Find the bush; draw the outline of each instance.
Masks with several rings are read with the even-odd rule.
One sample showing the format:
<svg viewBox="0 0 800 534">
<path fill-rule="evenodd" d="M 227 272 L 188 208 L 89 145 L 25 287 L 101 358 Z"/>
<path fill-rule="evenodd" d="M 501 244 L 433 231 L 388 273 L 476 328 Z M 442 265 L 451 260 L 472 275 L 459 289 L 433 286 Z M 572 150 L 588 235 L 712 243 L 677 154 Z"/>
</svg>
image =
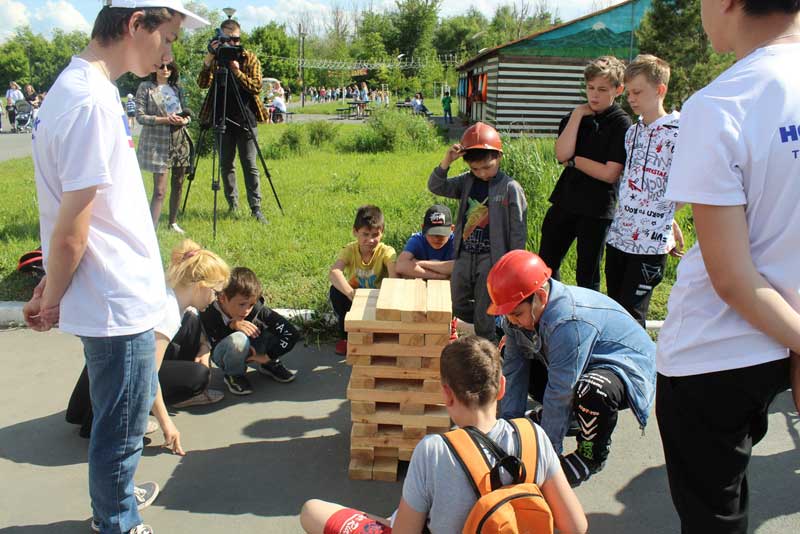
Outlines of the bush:
<svg viewBox="0 0 800 534">
<path fill-rule="evenodd" d="M 550 139 L 540 139 L 528 137 L 510 138 L 504 136 L 503 143 L 504 153 L 501 165 L 503 171 L 520 183 L 525 192 L 528 203 L 528 249 L 536 251 L 539 247 L 542 221 L 550 205 L 548 199 L 562 170 L 555 157 L 554 142 Z M 570 257 L 564 263 L 568 264 L 574 259 Z"/>
<path fill-rule="evenodd" d="M 323 121 L 316 121 L 306 124 L 307 129 L 310 142 L 313 146 L 319 147 L 327 143 L 331 143 L 335 141 L 338 135 L 339 127 L 331 122 L 322 120 Z"/>
<path fill-rule="evenodd" d="M 388 109 L 376 111 L 368 120 L 364 128 L 360 129 L 347 141 L 340 146 L 344 151 L 355 152 L 392 152 L 401 150 L 412 151 L 429 151 L 438 145 L 436 131 L 432 124 L 424 118 L 401 110 Z"/>
<path fill-rule="evenodd" d="M 308 132 L 304 125 L 300 124 L 294 124 L 288 126 L 281 136 L 278 141 L 278 151 L 285 154 L 292 153 L 296 155 L 302 155 L 308 152 L 310 142 Z"/>
</svg>

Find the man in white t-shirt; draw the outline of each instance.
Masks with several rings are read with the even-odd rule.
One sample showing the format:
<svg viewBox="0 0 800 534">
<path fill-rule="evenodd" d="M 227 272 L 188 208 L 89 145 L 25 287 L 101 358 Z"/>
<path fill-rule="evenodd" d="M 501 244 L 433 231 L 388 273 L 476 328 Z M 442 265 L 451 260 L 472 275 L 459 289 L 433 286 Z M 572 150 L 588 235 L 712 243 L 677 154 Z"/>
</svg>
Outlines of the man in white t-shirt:
<svg viewBox="0 0 800 534">
<path fill-rule="evenodd" d="M 91 43 L 61 72 L 40 110 L 33 131 L 33 155 L 40 216 L 40 228 L 46 276 L 24 308 L 25 321 L 35 330 L 46 331 L 58 322 L 60 329 L 80 337 L 84 347 L 94 418 L 89 449 L 89 488 L 93 512 L 92 529 L 102 533 L 152 533 L 152 529 L 142 523 L 138 510 L 150 504 L 159 490 L 154 482 L 135 487 L 132 480 L 142 451 L 142 439 L 158 385 L 153 328 L 163 316 L 165 286 L 159 251 L 131 135 L 114 80 L 128 71 L 142 78 L 172 59 L 172 43 L 177 39 L 182 23 L 195 28 L 207 22 L 184 9 L 181 0 L 106 0 L 93 26 Z"/>
<path fill-rule="evenodd" d="M 673 501 L 680 517 L 682 533 L 746 533 L 748 520 L 748 486 L 746 473 L 753 445 L 765 436 L 770 402 L 790 385 L 790 355 L 793 365 L 800 350 L 800 165 L 800 75 L 796 65 L 800 52 L 800 0 L 702 0 L 703 25 L 715 50 L 735 53 L 738 62 L 687 101 L 681 113 L 680 133 L 667 188 L 668 200 L 691 203 L 698 239 L 679 266 L 678 277 L 669 300 L 668 315 L 659 337 L 657 357 L 658 375 L 656 409 Z M 795 372 L 792 381 L 797 401 L 800 379 Z"/>
</svg>

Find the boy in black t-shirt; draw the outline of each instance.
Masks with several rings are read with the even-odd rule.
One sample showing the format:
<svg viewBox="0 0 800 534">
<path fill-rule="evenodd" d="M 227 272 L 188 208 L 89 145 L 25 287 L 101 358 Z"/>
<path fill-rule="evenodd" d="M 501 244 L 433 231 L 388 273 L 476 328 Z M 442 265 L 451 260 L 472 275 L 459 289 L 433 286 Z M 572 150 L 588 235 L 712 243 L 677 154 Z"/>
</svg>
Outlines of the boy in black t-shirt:
<svg viewBox="0 0 800 534">
<path fill-rule="evenodd" d="M 626 155 L 624 144 L 625 133 L 631 124 L 630 118 L 614 101 L 623 91 L 624 64 L 613 56 L 603 56 L 591 62 L 584 71 L 588 103 L 580 105 L 561 121 L 555 149 L 558 161 L 565 167 L 549 199 L 552 204 L 543 221 L 539 255 L 553 271 L 553 278 L 560 280 L 560 266 L 573 241 L 577 238 L 576 285 L 600 291 L 600 264 L 607 232 L 614 215 L 617 196 L 616 183 L 623 169 Z"/>
</svg>

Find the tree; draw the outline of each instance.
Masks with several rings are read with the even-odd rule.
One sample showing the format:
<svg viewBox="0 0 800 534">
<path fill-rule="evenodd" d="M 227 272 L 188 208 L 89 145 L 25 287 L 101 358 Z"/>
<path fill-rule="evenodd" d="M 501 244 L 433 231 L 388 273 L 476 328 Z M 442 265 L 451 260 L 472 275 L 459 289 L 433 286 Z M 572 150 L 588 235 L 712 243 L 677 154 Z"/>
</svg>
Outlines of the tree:
<svg viewBox="0 0 800 534">
<path fill-rule="evenodd" d="M 671 78 L 665 104 L 666 109 L 680 108 L 689 96 L 707 84 L 733 63 L 734 59 L 729 55 L 721 55 L 714 52 L 702 28 L 699 0 L 653 0 L 652 4 L 636 34 L 640 52 L 652 54 L 669 62 L 671 66 Z"/>
<path fill-rule="evenodd" d="M 489 45 L 488 27 L 489 22 L 483 14 L 474 7 L 470 7 L 465 14 L 441 20 L 436 29 L 433 42 L 439 55 L 447 55 L 452 54 L 470 56 L 474 55 L 481 49 Z"/>
<path fill-rule="evenodd" d="M 269 24 L 255 28 L 249 33 L 247 47 L 257 55 L 261 62 L 263 77 L 275 77 L 285 83 L 294 79 L 297 73 L 297 66 L 293 59 L 297 57 L 297 46 L 294 40 L 289 37 L 286 31 L 286 26 L 275 22 L 270 22 Z M 277 58 L 293 58 L 287 60 Z"/>
<path fill-rule="evenodd" d="M 397 9 L 392 15 L 393 24 L 397 31 L 396 42 L 392 43 L 386 49 L 397 49 L 409 58 L 414 57 L 423 58 L 433 49 L 433 34 L 437 22 L 438 12 L 442 0 L 395 0 Z"/>
</svg>

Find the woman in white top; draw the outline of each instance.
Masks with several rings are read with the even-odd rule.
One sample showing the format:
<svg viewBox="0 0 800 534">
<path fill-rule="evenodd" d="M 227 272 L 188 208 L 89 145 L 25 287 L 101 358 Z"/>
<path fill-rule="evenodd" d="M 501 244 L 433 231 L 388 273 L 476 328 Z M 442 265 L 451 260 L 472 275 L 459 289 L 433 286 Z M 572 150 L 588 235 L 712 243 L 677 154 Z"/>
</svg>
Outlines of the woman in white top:
<svg viewBox="0 0 800 534">
<path fill-rule="evenodd" d="M 8 114 L 10 124 L 12 131 L 16 131 L 15 121 L 16 113 L 15 103 L 20 100 L 24 100 L 24 96 L 16 82 L 12 81 L 9 84 L 9 88 L 6 92 L 6 110 Z"/>
</svg>

